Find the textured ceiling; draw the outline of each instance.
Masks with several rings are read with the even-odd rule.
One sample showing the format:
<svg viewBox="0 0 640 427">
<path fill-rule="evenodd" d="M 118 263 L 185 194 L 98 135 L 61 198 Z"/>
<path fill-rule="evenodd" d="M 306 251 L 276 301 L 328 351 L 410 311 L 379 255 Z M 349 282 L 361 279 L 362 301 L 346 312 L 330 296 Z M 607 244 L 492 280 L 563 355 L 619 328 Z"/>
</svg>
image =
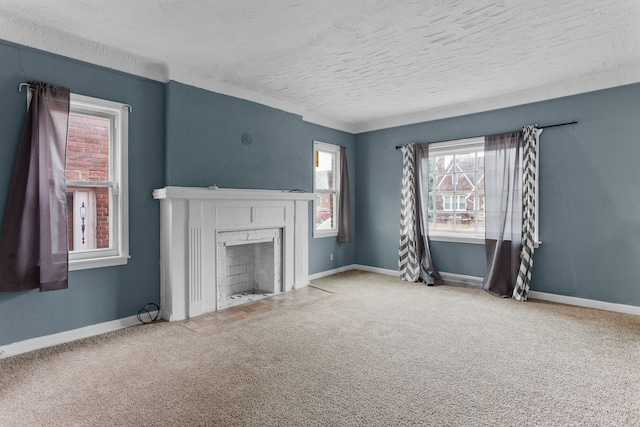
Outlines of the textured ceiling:
<svg viewBox="0 0 640 427">
<path fill-rule="evenodd" d="M 640 0 L 617 0 L 394 0 L 267 0 L 161 1 L 155 0 L 0 0 L 0 38 L 162 81 L 173 80 L 230 95 L 236 96 L 302 115 L 306 120 L 353 132 L 362 131 L 525 103 L 625 84 L 640 82 Z"/>
</svg>

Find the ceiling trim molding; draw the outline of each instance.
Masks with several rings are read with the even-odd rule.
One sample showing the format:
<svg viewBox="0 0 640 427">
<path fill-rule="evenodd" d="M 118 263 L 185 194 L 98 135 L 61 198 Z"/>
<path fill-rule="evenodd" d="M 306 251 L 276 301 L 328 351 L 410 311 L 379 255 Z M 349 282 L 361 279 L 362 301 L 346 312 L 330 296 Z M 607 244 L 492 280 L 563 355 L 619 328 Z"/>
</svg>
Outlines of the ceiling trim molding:
<svg viewBox="0 0 640 427">
<path fill-rule="evenodd" d="M 0 25 L 3 29 L 2 38 L 9 42 L 145 78 L 165 83 L 172 80 L 217 93 L 235 97 L 301 116 L 303 121 L 345 132 L 355 134 L 478 113 L 596 91 L 640 82 L 640 62 L 619 64 L 614 68 L 584 75 L 532 89 L 528 89 L 487 99 L 480 99 L 449 106 L 401 115 L 380 118 L 354 123 L 350 123 L 312 111 L 308 106 L 270 96 L 251 89 L 234 86 L 211 76 L 196 75 L 181 67 L 169 67 L 167 63 L 162 63 L 94 42 L 45 26 L 31 22 L 19 16 L 3 12 L 0 16 Z"/>
<path fill-rule="evenodd" d="M 155 62 L 149 59 L 91 41 L 45 26 L 37 24 L 10 13 L 2 12 L 0 16 L 0 26 L 2 30 L 2 39 L 12 43 L 92 64 L 165 83 L 169 80 L 169 70 L 167 64 Z"/>
<path fill-rule="evenodd" d="M 528 89 L 489 99 L 483 99 L 424 111 L 361 122 L 353 124 L 354 133 L 361 133 L 456 117 L 523 105 L 619 87 L 627 85 L 640 83 L 640 62 L 605 70 L 535 88 Z"/>
</svg>

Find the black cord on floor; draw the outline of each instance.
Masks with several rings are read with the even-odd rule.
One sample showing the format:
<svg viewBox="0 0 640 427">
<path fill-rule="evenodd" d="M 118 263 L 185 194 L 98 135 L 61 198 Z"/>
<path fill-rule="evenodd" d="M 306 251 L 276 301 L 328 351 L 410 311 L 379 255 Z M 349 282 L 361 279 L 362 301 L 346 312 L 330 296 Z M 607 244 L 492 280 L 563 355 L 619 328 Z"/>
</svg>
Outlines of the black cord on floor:
<svg viewBox="0 0 640 427">
<path fill-rule="evenodd" d="M 140 309 L 137 314 L 137 318 L 140 322 L 145 324 L 150 323 L 154 321 L 158 318 L 160 310 L 158 305 L 154 303 L 148 303 Z M 156 314 L 152 315 L 152 313 L 154 310 Z"/>
</svg>

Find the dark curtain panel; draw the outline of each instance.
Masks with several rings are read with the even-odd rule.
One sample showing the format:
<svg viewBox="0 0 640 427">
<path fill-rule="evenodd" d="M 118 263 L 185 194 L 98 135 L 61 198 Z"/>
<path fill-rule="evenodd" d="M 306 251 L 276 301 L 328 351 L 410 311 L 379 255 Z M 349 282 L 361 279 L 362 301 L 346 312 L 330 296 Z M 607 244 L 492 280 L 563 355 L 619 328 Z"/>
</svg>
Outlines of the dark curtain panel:
<svg viewBox="0 0 640 427">
<path fill-rule="evenodd" d="M 13 176 L 0 239 L 0 291 L 20 291 L 38 288 L 42 291 L 68 288 L 68 256 L 65 166 L 70 96 L 69 89 L 31 81 L 32 98 L 23 130 Z"/>
<path fill-rule="evenodd" d="M 418 222 L 417 232 L 418 238 L 418 251 L 421 261 L 421 278 L 427 285 L 442 284 L 442 280 L 438 270 L 432 260 L 428 238 L 428 211 L 429 189 L 429 154 L 428 145 L 417 144 L 415 147 L 416 153 L 417 189 L 417 198 L 418 202 L 416 207 Z"/>
<path fill-rule="evenodd" d="M 341 166 L 340 175 L 340 189 L 339 212 L 338 216 L 339 220 L 338 229 L 338 242 L 343 243 L 350 243 L 353 241 L 352 232 L 352 220 L 350 198 L 350 188 L 348 170 L 346 151 L 346 147 L 340 147 Z"/>
<path fill-rule="evenodd" d="M 523 136 L 521 131 L 489 136 L 485 137 L 485 207 L 486 221 L 485 230 L 487 265 L 487 272 L 482 286 L 493 295 L 512 298 L 520 264 L 522 223 L 522 158 Z"/>
</svg>

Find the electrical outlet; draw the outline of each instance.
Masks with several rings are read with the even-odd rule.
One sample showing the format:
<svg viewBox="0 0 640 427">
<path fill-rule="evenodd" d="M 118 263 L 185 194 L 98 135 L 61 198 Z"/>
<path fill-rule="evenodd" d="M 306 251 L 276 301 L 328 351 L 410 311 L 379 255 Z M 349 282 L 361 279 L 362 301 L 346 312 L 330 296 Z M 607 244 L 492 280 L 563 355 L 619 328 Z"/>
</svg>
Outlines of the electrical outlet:
<svg viewBox="0 0 640 427">
<path fill-rule="evenodd" d="M 330 261 L 333 261 L 334 257 L 333 253 L 331 253 L 330 256 Z"/>
</svg>

